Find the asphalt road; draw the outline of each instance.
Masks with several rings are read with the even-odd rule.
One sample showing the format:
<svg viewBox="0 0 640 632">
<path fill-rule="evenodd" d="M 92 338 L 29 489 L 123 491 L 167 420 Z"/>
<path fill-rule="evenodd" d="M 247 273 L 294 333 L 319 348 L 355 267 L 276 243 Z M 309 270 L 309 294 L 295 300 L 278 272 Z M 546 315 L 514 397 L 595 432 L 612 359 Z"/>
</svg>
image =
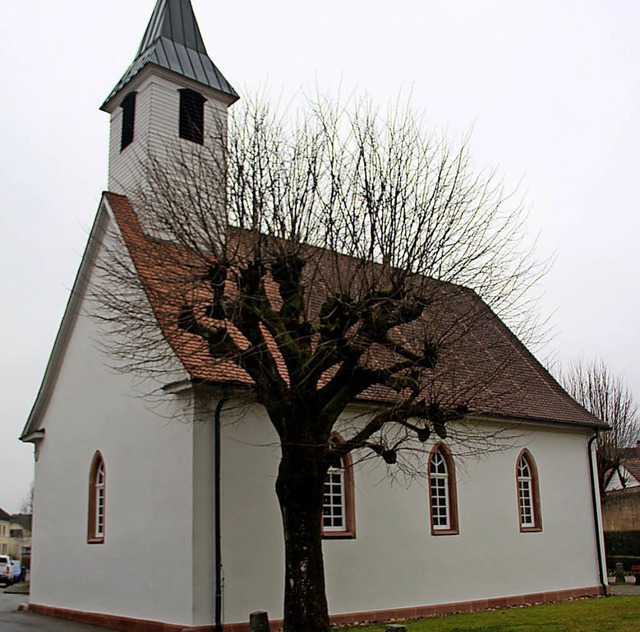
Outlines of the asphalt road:
<svg viewBox="0 0 640 632">
<path fill-rule="evenodd" d="M 19 604 L 28 602 L 28 595 L 4 593 L 0 590 L 0 631 L 5 632 L 31 632 L 35 631 L 50 632 L 97 632 L 105 630 L 105 628 L 61 620 L 36 614 L 26 611 L 17 611 Z"/>
</svg>

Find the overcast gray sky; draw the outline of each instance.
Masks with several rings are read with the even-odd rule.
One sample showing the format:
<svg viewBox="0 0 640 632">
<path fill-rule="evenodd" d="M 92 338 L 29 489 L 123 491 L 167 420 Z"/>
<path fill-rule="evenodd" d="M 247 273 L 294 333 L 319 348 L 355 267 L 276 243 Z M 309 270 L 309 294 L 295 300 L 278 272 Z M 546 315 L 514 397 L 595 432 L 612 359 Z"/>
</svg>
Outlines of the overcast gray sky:
<svg viewBox="0 0 640 632">
<path fill-rule="evenodd" d="M 635 0 L 395 0 L 325 0 L 321 4 L 288 0 L 192 0 L 209 55 L 242 97 L 267 87 L 273 96 L 288 99 L 303 91 L 350 95 L 368 93 L 383 109 L 400 94 L 407 95 L 432 125 L 457 137 L 473 127 L 471 150 L 478 166 L 496 166 L 509 184 L 520 183 L 530 209 L 529 224 L 532 236 L 541 231 L 538 253 L 541 258 L 556 253 L 556 264 L 543 282 L 543 309 L 557 332 L 544 351 L 564 362 L 580 357 L 601 357 L 640 396 L 640 294 L 638 174 L 640 163 L 640 3 Z M 32 480 L 32 448 L 17 441 L 35 397 L 106 179 L 108 116 L 97 109 L 133 59 L 156 0 L 3 0 L 0 4 L 0 59 L 3 89 L 0 101 L 0 297 L 0 508 L 17 512 Z"/>
</svg>

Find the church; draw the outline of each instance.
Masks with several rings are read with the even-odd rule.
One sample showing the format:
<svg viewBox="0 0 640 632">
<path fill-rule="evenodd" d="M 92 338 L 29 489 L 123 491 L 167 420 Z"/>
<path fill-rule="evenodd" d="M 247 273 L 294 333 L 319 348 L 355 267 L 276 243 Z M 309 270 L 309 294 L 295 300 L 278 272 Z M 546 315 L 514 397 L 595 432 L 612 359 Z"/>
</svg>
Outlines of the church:
<svg viewBox="0 0 640 632">
<path fill-rule="evenodd" d="M 145 172 L 145 160 L 162 160 L 168 143 L 177 143 L 187 154 L 194 145 L 219 156 L 217 131 L 226 129 L 227 111 L 240 97 L 208 56 L 190 0 L 158 0 L 134 61 L 100 108 L 110 116 L 109 177 L 39 392 L 20 440 L 34 444 L 35 477 L 30 610 L 120 630 L 159 632 L 198 630 L 249 631 L 249 613 L 267 610 L 275 629 L 283 616 L 285 563 L 282 521 L 275 486 L 281 455 L 278 435 L 260 403 L 233 407 L 251 391 L 251 379 L 236 367 L 212 361 L 197 343 L 192 330 L 167 325 L 163 318 L 172 295 L 164 265 L 175 246 L 147 227 L 133 194 Z M 387 477 L 378 460 L 351 461 L 349 455 L 330 468 L 324 485 L 323 546 L 328 607 L 333 623 L 394 620 L 607 594 L 601 526 L 600 501 L 594 470 L 594 438 L 607 427 L 571 399 L 527 349 L 474 294 L 463 292 L 465 299 L 488 314 L 485 334 L 510 358 L 509 370 L 495 370 L 497 384 L 467 410 L 475 425 L 491 435 L 515 429 L 501 449 L 464 459 L 444 431 L 424 436 L 425 474 L 404 480 Z M 114 240 L 124 249 L 147 292 L 146 298 L 158 319 L 156 326 L 175 371 L 158 376 L 163 397 L 152 404 L 139 393 L 147 387 L 133 373 L 112 370 L 100 346 L 101 326 L 92 315 L 92 289 L 97 285 Z M 481 344 L 461 352 L 467 366 L 496 362 L 492 350 Z M 347 415 L 359 416 L 376 398 L 371 396 Z M 517 397 L 499 397 L 507 391 L 520 393 Z"/>
</svg>

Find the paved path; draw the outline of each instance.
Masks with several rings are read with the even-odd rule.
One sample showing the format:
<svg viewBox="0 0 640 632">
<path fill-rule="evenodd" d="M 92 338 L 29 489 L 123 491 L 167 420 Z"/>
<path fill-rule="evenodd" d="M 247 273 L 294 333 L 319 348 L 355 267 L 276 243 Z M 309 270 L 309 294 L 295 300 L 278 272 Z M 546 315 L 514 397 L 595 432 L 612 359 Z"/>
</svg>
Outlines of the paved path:
<svg viewBox="0 0 640 632">
<path fill-rule="evenodd" d="M 640 587 L 634 583 L 628 583 L 624 585 L 610 584 L 610 590 L 612 595 L 633 595 L 640 596 Z"/>
<path fill-rule="evenodd" d="M 72 622 L 36 614 L 26 611 L 18 611 L 18 606 L 28 600 L 28 595 L 5 593 L 1 591 L 0 596 L 0 631 L 5 632 L 97 632 L 104 631 L 106 628 Z"/>
</svg>

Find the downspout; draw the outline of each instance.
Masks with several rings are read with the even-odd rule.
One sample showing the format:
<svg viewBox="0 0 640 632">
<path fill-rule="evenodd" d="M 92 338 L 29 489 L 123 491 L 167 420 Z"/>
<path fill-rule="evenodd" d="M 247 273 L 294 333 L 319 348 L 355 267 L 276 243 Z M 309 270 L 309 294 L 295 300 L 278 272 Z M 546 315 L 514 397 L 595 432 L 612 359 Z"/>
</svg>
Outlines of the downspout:
<svg viewBox="0 0 640 632">
<path fill-rule="evenodd" d="M 588 452 L 590 471 L 591 487 L 596 541 L 598 557 L 598 574 L 600 583 L 603 589 L 604 595 L 609 595 L 608 585 L 606 582 L 606 578 L 603 573 L 603 560 L 602 541 L 601 537 L 602 531 L 600 522 L 599 505 L 599 495 L 596 486 L 599 480 L 595 474 L 594 461 L 594 456 L 593 443 L 598 437 L 597 429 L 594 434 L 590 439 L 588 443 Z"/>
<path fill-rule="evenodd" d="M 215 632 L 223 632 L 222 613 L 222 555 L 221 524 L 221 448 L 220 444 L 221 430 L 221 415 L 224 404 L 228 401 L 228 398 L 224 397 L 218 401 L 215 409 L 214 420 L 214 525 L 215 551 Z"/>
</svg>

